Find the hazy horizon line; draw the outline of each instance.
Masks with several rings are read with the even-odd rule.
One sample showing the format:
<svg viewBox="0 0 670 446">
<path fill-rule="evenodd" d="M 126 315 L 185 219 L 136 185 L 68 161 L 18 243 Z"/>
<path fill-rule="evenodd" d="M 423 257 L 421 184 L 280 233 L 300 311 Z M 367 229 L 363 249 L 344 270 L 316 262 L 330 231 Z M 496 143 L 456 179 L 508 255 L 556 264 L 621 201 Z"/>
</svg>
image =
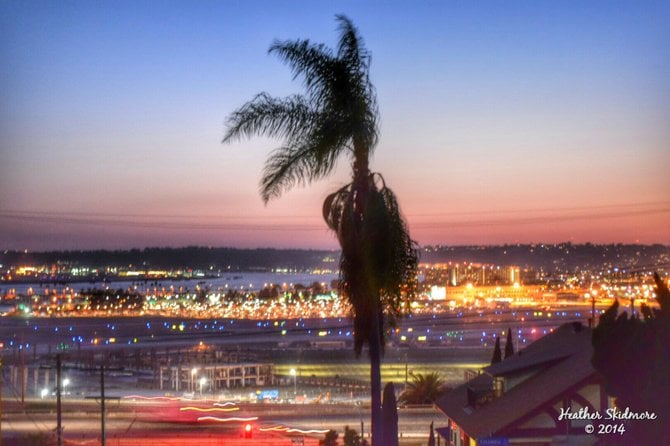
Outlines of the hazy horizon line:
<svg viewBox="0 0 670 446">
<path fill-rule="evenodd" d="M 210 249 L 228 249 L 244 251 L 258 251 L 263 250 L 286 251 L 312 251 L 339 252 L 341 249 L 331 248 L 302 248 L 261 246 L 254 247 L 219 246 L 197 245 L 182 245 L 180 246 L 151 246 L 120 248 L 74 248 L 42 250 L 20 249 L 1 249 L 5 255 L 10 252 L 37 253 L 76 252 L 91 252 L 98 251 L 115 252 L 119 251 L 148 250 Z M 517 246 L 529 246 L 548 245 L 552 246 L 565 245 L 569 245 L 578 246 L 582 245 L 603 246 L 615 245 L 628 246 L 662 246 L 670 248 L 670 245 L 662 242 L 644 243 L 636 242 L 610 242 L 606 243 L 588 242 L 577 242 L 566 240 L 559 242 L 512 242 L 480 244 L 435 244 L 417 245 L 417 249 L 433 248 L 494 247 Z"/>
</svg>

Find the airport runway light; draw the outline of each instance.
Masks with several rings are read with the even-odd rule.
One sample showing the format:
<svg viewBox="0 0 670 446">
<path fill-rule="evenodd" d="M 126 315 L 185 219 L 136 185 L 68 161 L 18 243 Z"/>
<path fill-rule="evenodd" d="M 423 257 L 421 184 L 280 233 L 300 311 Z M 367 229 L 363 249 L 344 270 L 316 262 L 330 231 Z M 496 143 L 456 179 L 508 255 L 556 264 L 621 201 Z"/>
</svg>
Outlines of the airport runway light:
<svg viewBox="0 0 670 446">
<path fill-rule="evenodd" d="M 291 368 L 289 373 L 294 379 L 294 397 L 297 397 L 297 373 L 295 368 Z"/>
</svg>

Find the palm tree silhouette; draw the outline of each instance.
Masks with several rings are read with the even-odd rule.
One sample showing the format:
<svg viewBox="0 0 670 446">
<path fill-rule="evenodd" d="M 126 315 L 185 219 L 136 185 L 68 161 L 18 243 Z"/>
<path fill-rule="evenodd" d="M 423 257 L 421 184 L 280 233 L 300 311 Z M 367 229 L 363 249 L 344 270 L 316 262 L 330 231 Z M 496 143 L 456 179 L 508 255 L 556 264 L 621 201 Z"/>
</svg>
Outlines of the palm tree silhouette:
<svg viewBox="0 0 670 446">
<path fill-rule="evenodd" d="M 412 379 L 407 384 L 405 389 L 401 394 L 399 400 L 402 404 L 431 404 L 444 393 L 449 390 L 446 385 L 441 375 L 437 372 L 430 372 L 425 374 L 418 373 L 412 375 Z"/>
<path fill-rule="evenodd" d="M 292 69 L 294 79 L 302 78 L 306 94 L 275 99 L 266 93 L 259 94 L 228 117 L 224 143 L 256 135 L 280 138 L 285 144 L 272 152 L 265 164 L 260 190 L 262 198 L 266 203 L 296 185 L 303 185 L 322 178 L 332 172 L 339 157 L 346 156 L 352 164 L 352 181 L 326 198 L 323 207 L 323 216 L 329 228 L 335 232 L 342 250 L 340 261 L 340 292 L 351 304 L 354 323 L 355 352 L 359 356 L 364 345 L 368 345 L 371 367 L 372 437 L 381 439 L 381 381 L 380 368 L 386 328 L 394 325 L 397 318 L 409 309 L 409 301 L 414 297 L 418 257 L 416 245 L 411 239 L 394 194 L 385 184 L 381 174 L 370 172 L 369 161 L 377 143 L 379 114 L 375 90 L 369 79 L 370 57 L 357 30 L 347 17 L 338 14 L 339 39 L 336 51 L 308 40 L 274 41 L 268 52 L 277 55 Z"/>
</svg>

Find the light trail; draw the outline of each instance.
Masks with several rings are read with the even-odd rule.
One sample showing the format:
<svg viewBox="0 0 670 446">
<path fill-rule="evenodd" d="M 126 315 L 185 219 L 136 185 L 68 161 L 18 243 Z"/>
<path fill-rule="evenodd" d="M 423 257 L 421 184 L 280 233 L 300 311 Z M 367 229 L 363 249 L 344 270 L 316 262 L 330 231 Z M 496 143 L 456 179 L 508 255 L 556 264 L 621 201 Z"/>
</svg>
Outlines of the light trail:
<svg viewBox="0 0 670 446">
<path fill-rule="evenodd" d="M 260 418 L 256 417 L 240 417 L 220 418 L 212 416 L 206 416 L 197 418 L 197 421 L 213 421 L 225 423 L 228 422 L 243 422 L 256 421 Z"/>
<path fill-rule="evenodd" d="M 150 400 L 171 401 L 180 401 L 183 399 L 179 397 L 166 397 L 160 396 L 154 397 L 150 397 L 138 395 L 127 395 L 129 396 L 124 396 L 121 398 L 125 399 L 129 399 Z"/>
<path fill-rule="evenodd" d="M 292 428 L 285 426 L 281 425 L 277 425 L 269 428 L 259 428 L 258 430 L 262 432 L 282 432 L 289 433 L 312 434 L 325 434 L 330 430 L 324 429 L 315 429 L 305 430 L 296 428 Z"/>
<path fill-rule="evenodd" d="M 225 408 L 202 408 L 190 406 L 186 407 L 184 407 L 180 408 L 180 411 L 186 411 L 209 412 L 230 412 L 239 411 L 240 409 L 239 407 Z"/>
<path fill-rule="evenodd" d="M 233 402 L 227 402 L 221 403 L 217 402 L 212 404 L 215 406 L 220 407 L 234 406 L 237 406 L 237 404 Z"/>
</svg>

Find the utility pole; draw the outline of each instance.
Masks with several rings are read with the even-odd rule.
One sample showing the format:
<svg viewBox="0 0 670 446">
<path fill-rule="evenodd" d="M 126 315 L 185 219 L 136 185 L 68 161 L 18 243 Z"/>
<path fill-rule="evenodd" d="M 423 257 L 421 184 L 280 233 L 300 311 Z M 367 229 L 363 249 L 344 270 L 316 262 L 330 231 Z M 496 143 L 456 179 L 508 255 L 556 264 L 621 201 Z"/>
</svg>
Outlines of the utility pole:
<svg viewBox="0 0 670 446">
<path fill-rule="evenodd" d="M 61 400 L 61 357 L 58 353 L 56 357 L 57 362 L 56 367 L 56 385 L 57 407 L 57 446 L 62 446 L 62 423 Z"/>
<path fill-rule="evenodd" d="M 405 364 L 405 387 L 407 387 L 408 381 L 408 366 L 407 353 L 404 354 Z"/>
<path fill-rule="evenodd" d="M 21 404 L 23 405 L 25 402 L 26 387 L 25 364 L 25 345 L 23 341 L 23 334 L 21 337 L 21 344 L 19 353 L 20 365 L 20 375 L 21 397 Z"/>
<path fill-rule="evenodd" d="M 104 364 L 101 364 L 100 371 L 101 398 L 101 446 L 106 446 L 105 420 L 105 396 L 104 373 Z"/>
<path fill-rule="evenodd" d="M 3 373 L 2 362 L 2 358 L 0 355 L 0 446 L 2 445 L 2 426 L 1 422 L 2 418 L 2 388 L 4 376 Z"/>
</svg>

